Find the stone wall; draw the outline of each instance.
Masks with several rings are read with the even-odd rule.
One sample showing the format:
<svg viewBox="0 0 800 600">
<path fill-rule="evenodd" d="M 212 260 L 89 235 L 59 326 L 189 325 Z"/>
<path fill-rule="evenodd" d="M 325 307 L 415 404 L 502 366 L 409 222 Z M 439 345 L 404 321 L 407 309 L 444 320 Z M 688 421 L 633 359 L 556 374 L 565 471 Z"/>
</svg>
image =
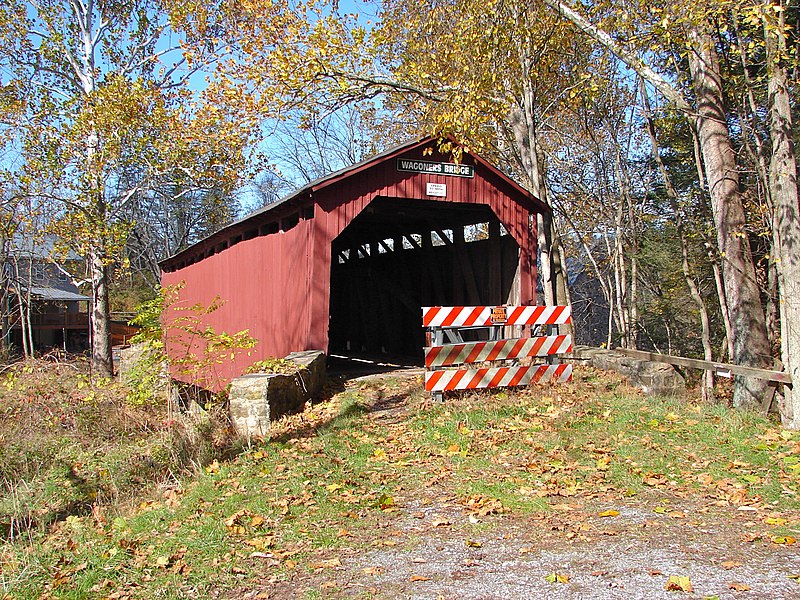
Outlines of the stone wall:
<svg viewBox="0 0 800 600">
<path fill-rule="evenodd" d="M 239 435 L 248 439 L 266 436 L 271 422 L 283 415 L 300 411 L 308 400 L 320 394 L 325 380 L 326 366 L 326 356 L 320 351 L 306 351 L 289 354 L 286 358 L 298 364 L 298 371 L 293 374 L 269 374 L 265 373 L 245 375 L 232 380 L 229 394 L 230 414 L 233 425 Z"/>
<path fill-rule="evenodd" d="M 579 345 L 574 347 L 573 354 L 575 358 L 582 359 L 595 368 L 606 370 L 613 370 L 623 375 L 633 384 L 641 388 L 646 394 L 654 396 L 684 396 L 686 392 L 685 378 L 672 366 L 668 364 L 632 358 L 621 353 L 599 348 Z"/>
</svg>

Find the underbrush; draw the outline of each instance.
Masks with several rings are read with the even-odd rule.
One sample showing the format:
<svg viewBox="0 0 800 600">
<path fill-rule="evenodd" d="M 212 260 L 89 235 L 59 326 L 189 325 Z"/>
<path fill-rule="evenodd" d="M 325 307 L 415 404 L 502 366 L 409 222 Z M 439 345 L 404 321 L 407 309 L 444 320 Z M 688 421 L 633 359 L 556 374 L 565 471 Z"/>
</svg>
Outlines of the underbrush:
<svg viewBox="0 0 800 600">
<path fill-rule="evenodd" d="M 6 366 L 0 377 L 0 536 L 10 540 L 30 530 L 39 529 L 72 516 L 88 515 L 127 503 L 144 490 L 169 483 L 216 458 L 222 458 L 230 447 L 229 424 L 220 411 L 213 411 L 200 421 L 170 414 L 167 401 L 149 405 L 129 402 L 126 388 L 114 381 L 90 382 L 86 361 L 74 360 L 28 360 Z"/>
</svg>

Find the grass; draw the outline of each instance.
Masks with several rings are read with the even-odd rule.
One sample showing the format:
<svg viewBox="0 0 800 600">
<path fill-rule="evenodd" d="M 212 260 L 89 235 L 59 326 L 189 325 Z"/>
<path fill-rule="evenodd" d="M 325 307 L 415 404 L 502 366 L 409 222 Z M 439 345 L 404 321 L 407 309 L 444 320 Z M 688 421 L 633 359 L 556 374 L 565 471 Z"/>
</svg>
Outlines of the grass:
<svg viewBox="0 0 800 600">
<path fill-rule="evenodd" d="M 456 396 L 439 405 L 428 403 L 417 382 L 387 379 L 352 387 L 304 413 L 283 420 L 275 428 L 272 438 L 228 461 L 213 461 L 193 475 L 176 478 L 169 487 L 153 488 L 127 504 L 112 497 L 97 498 L 88 512 L 72 515 L 2 547 L 0 593 L 15 598 L 57 597 L 62 598 L 108 597 L 177 598 L 269 588 L 334 569 L 337 551 L 416 538 L 402 528 L 420 506 L 454 505 L 490 530 L 495 520 L 545 514 L 564 502 L 598 505 L 637 503 L 649 509 L 668 510 L 670 497 L 685 497 L 704 510 L 745 505 L 766 507 L 774 520 L 763 525 L 773 536 L 798 534 L 800 437 L 759 416 L 669 399 L 648 400 L 617 379 L 581 370 L 571 386 Z M 86 472 L 127 459 L 81 446 L 79 452 Z M 131 432 L 129 442 L 147 449 L 147 440 Z"/>
</svg>

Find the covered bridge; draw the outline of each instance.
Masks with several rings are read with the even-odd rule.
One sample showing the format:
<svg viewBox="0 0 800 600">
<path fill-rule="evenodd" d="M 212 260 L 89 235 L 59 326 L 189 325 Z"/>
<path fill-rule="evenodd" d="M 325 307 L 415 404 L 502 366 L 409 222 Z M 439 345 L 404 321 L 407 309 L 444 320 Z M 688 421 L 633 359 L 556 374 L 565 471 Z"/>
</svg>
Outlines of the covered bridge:
<svg viewBox="0 0 800 600">
<path fill-rule="evenodd" d="M 532 304 L 536 303 L 536 213 L 547 209 L 545 205 L 480 157 L 466 154 L 458 165 L 439 151 L 436 140 L 427 138 L 385 152 L 309 184 L 284 199 L 251 214 L 162 262 L 162 284 L 168 286 L 184 282 L 179 296 L 181 305 L 209 304 L 218 296 L 223 306 L 203 318 L 218 332 L 233 333 L 245 329 L 260 342 L 249 356 L 242 356 L 220 368 L 223 385 L 258 359 L 316 348 L 326 352 L 421 357 L 424 343 L 420 307 L 428 305 Z"/>
</svg>

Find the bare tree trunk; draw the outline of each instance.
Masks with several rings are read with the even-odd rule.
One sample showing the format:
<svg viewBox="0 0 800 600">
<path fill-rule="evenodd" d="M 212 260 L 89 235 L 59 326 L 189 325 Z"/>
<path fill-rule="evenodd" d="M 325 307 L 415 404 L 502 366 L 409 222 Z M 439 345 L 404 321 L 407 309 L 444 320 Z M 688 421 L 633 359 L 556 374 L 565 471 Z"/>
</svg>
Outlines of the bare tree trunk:
<svg viewBox="0 0 800 600">
<path fill-rule="evenodd" d="M 23 354 L 25 358 L 29 358 L 33 356 L 33 339 L 31 330 L 30 309 L 30 290 L 32 279 L 32 262 L 29 258 L 27 262 L 27 272 L 23 274 L 20 267 L 20 258 L 15 256 L 14 263 L 14 285 L 18 303 L 17 310 L 18 310 Z"/>
<path fill-rule="evenodd" d="M 568 275 L 566 268 L 567 262 L 566 253 L 563 244 L 558 244 L 558 256 L 564 275 L 561 279 L 563 283 L 563 292 L 558 293 L 563 293 L 564 303 L 569 306 L 572 306 L 571 295 L 571 291 L 570 291 Z M 570 327 L 570 332 L 572 332 L 572 327 Z"/>
<path fill-rule="evenodd" d="M 601 289 L 603 296 L 607 302 L 609 311 L 606 347 L 611 348 L 612 342 L 613 320 L 614 311 L 613 306 L 613 299 L 614 295 L 611 281 L 601 269 L 592 253 L 592 249 L 577 229 L 574 222 L 567 213 L 563 211 L 563 215 L 568 224 L 579 239 L 589 261 L 591 263 Z M 567 301 L 571 304 L 568 289 L 565 285 Z"/>
<path fill-rule="evenodd" d="M 685 281 L 691 297 L 698 309 L 701 323 L 701 338 L 704 354 L 704 360 L 713 361 L 713 348 L 711 342 L 711 332 L 710 321 L 706 304 L 700 293 L 690 269 L 687 237 L 682 216 L 678 202 L 678 195 L 660 154 L 657 135 L 651 112 L 650 105 L 643 80 L 641 80 L 642 95 L 648 132 L 651 142 L 652 154 L 664 181 L 667 196 L 672 210 L 675 216 L 675 224 L 681 246 L 682 268 Z M 714 375 L 713 371 L 705 370 L 703 376 L 702 397 L 705 402 L 713 401 Z"/>
<path fill-rule="evenodd" d="M 764 314 L 747 237 L 745 216 L 739 186 L 739 180 L 734 151 L 728 133 L 717 54 L 712 38 L 707 32 L 695 30 L 691 33 L 692 47 L 689 53 L 689 64 L 697 100 L 697 129 L 712 206 L 722 264 L 723 279 L 731 323 L 731 354 L 733 363 L 767 368 L 772 364 Z M 737 377 L 734 393 L 734 406 L 757 408 L 765 396 L 766 382 L 752 378 Z"/>
<path fill-rule="evenodd" d="M 775 208 L 773 223 L 773 241 L 779 261 L 778 266 L 778 280 L 780 297 L 781 329 L 781 354 L 785 369 L 792 377 L 794 382 L 800 382 L 800 216 L 798 210 L 797 168 L 792 139 L 792 112 L 785 64 L 786 48 L 784 13 L 765 10 L 765 32 L 767 53 L 769 112 L 769 123 L 772 142 L 772 152 L 770 164 L 770 192 Z M 785 395 L 780 407 L 782 421 L 785 426 L 800 430 L 800 394 L 785 386 Z"/>
<path fill-rule="evenodd" d="M 623 204 L 620 200 L 617 211 L 615 222 L 615 229 L 613 249 L 609 251 L 614 267 L 614 286 L 616 298 L 615 306 L 620 335 L 620 345 L 624 348 L 630 348 L 630 325 L 627 312 L 627 305 L 628 298 L 626 265 L 622 232 L 623 226 Z"/>
<path fill-rule="evenodd" d="M 511 113 L 510 122 L 516 149 L 529 180 L 532 194 L 552 209 L 550 195 L 547 186 L 543 155 L 539 146 L 536 119 L 536 101 L 529 82 L 527 67 L 524 63 L 523 84 L 521 102 Z M 564 274 L 560 259 L 558 237 L 554 226 L 552 212 L 537 214 L 538 245 L 540 256 L 540 274 L 546 305 L 563 304 Z"/>
<path fill-rule="evenodd" d="M 92 353 L 91 358 L 93 377 L 110 377 L 114 374 L 110 331 L 109 304 L 108 268 L 105 264 L 101 253 L 94 251 L 90 256 L 90 265 L 92 285 L 91 321 L 92 335 Z"/>
<path fill-rule="evenodd" d="M 726 350 L 720 352 L 719 360 L 724 360 L 728 354 L 729 343 L 733 336 L 729 310 L 725 293 L 725 289 L 719 264 L 718 253 L 716 249 L 716 243 L 711 241 L 708 236 L 704 236 L 704 243 L 707 255 L 712 268 L 718 300 L 725 330 L 725 341 L 722 347 Z M 699 140 L 696 129 L 693 125 L 690 129 L 692 136 L 694 161 L 698 176 L 698 181 L 701 185 L 704 180 L 704 171 Z M 707 205 L 703 196 L 703 204 L 704 212 L 707 212 Z"/>
<path fill-rule="evenodd" d="M 620 143 L 615 139 L 615 162 L 620 191 L 622 196 L 618 215 L 619 220 L 618 229 L 619 252 L 621 257 L 622 277 L 622 290 L 624 301 L 622 307 L 625 318 L 625 347 L 635 350 L 637 346 L 638 312 L 637 304 L 638 286 L 638 269 L 637 256 L 639 247 L 638 228 L 636 213 L 630 193 L 631 187 L 629 176 L 622 158 Z M 630 256 L 630 279 L 628 282 L 627 269 L 625 262 L 625 237 L 622 233 L 624 209 L 627 209 L 627 226 Z"/>
</svg>

